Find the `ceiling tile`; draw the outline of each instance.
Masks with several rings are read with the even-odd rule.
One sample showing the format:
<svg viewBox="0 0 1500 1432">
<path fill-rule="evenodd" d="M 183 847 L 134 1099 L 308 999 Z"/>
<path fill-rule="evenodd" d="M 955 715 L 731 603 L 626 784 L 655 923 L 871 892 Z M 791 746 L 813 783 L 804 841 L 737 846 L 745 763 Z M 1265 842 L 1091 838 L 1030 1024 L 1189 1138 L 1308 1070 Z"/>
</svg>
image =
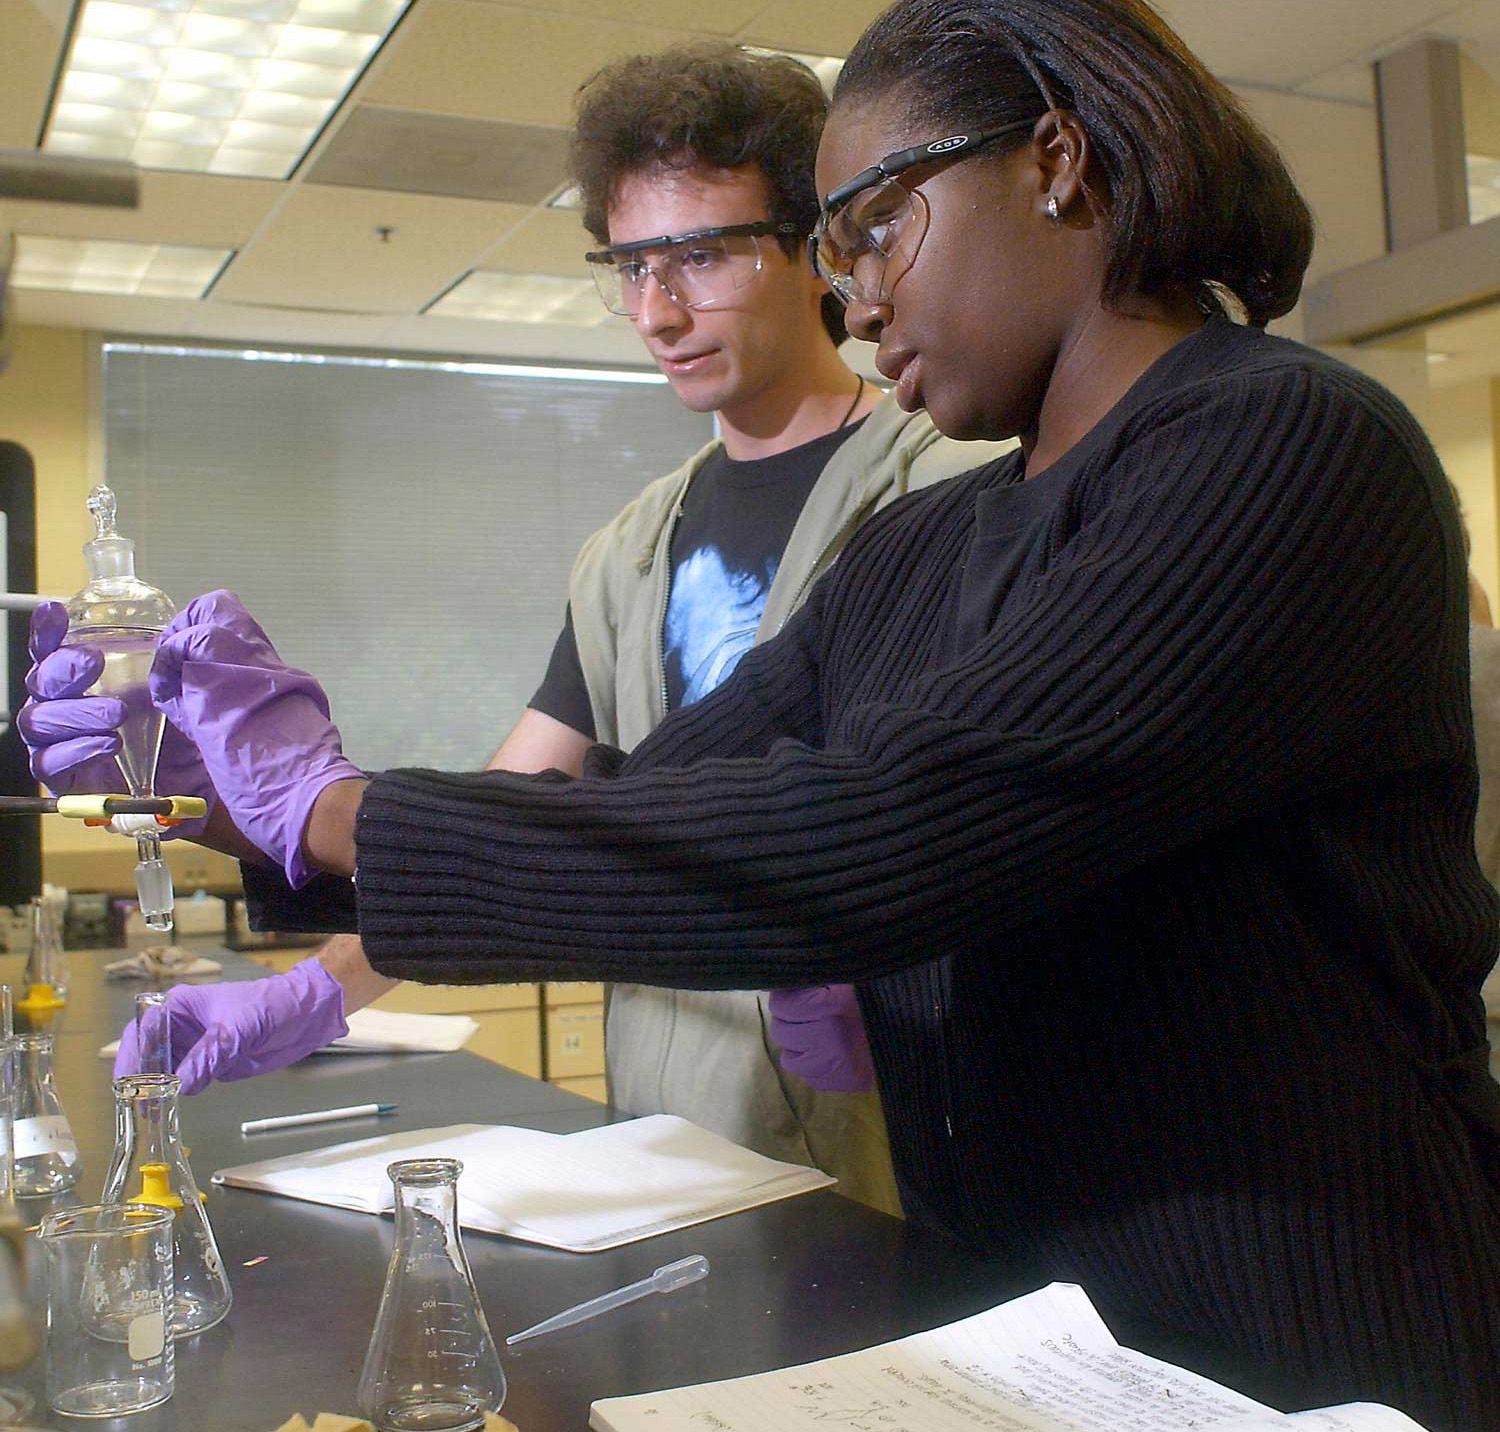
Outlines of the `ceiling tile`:
<svg viewBox="0 0 1500 1432">
<path fill-rule="evenodd" d="M 482 255 L 477 266 L 489 269 L 516 271 L 530 271 L 574 277 L 588 277 L 588 267 L 582 256 L 594 246 L 576 211 L 541 209 L 532 212 Z"/>
<path fill-rule="evenodd" d="M 18 231 L 63 237 L 88 237 L 238 248 L 250 240 L 263 220 L 286 193 L 285 187 L 275 182 L 176 172 L 144 171 L 140 174 L 141 205 L 134 210 L 34 202 L 0 201 L 0 220 Z"/>
<path fill-rule="evenodd" d="M 1456 8 L 1430 27 L 1433 33 L 1461 40 L 1472 40 L 1500 45 L 1500 4 L 1495 0 L 1475 0 L 1471 3 Z"/>
<path fill-rule="evenodd" d="M 1376 101 L 1373 63 L 1353 61 L 1309 77 L 1295 86 L 1298 92 L 1313 97 L 1345 101 L 1373 108 Z"/>
<path fill-rule="evenodd" d="M 66 29 L 67 8 L 49 7 L 50 14 L 29 0 L 0 0 L 0 93 L 0 147 L 34 148 L 40 133 Z"/>
<path fill-rule="evenodd" d="M 766 6 L 766 0 L 715 0 L 711 6 L 700 0 L 544 0 L 544 9 L 558 14 L 631 25 L 723 36 L 733 36 Z"/>
<path fill-rule="evenodd" d="M 542 203 L 565 183 L 569 132 L 564 129 L 440 115 L 362 104 L 352 110 L 305 175 L 310 182 L 526 204 Z"/>
<path fill-rule="evenodd" d="M 1246 83 L 1290 87 L 1349 60 L 1370 58 L 1407 35 L 1440 20 L 1455 8 L 1453 0 L 1299 0 L 1257 0 L 1253 7 L 1225 4 L 1223 0 L 1160 0 L 1158 8 L 1190 47 L 1216 74 Z"/>
<path fill-rule="evenodd" d="M 577 88 L 603 65 L 621 56 L 659 49 L 687 37 L 678 32 L 521 10 L 480 0 L 434 0 L 416 7 L 398 30 L 358 92 L 359 102 L 430 112 L 571 128 L 573 96 Z"/>
<path fill-rule="evenodd" d="M 746 27 L 740 37 L 749 43 L 807 54 L 845 56 L 868 25 L 887 7 L 883 0 L 823 0 L 811 6 L 803 0 L 775 0 Z"/>
<path fill-rule="evenodd" d="M 289 197 L 253 244 L 233 261 L 211 295 L 211 301 L 266 304 L 367 313 L 414 313 L 475 264 L 475 257 L 528 212 L 520 206 L 302 184 Z M 392 230 L 388 243 L 377 232 L 381 227 Z"/>
</svg>

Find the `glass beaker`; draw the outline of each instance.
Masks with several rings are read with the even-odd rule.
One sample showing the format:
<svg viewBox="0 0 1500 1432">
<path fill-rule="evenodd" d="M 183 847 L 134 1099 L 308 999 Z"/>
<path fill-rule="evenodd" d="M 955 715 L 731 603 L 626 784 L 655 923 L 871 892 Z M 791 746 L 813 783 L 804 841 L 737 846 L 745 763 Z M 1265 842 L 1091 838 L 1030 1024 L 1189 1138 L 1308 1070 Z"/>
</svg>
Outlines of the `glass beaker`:
<svg viewBox="0 0 1500 1432">
<path fill-rule="evenodd" d="M 53 1035 L 32 1033 L 15 1035 L 12 1054 L 16 1062 L 16 1086 L 13 1123 L 15 1195 L 22 1197 L 50 1195 L 71 1188 L 80 1176 L 77 1144 L 55 1088 L 52 1069 Z"/>
<path fill-rule="evenodd" d="M 116 1142 L 101 1201 L 140 1204 L 168 1209 L 175 1214 L 172 1237 L 175 1272 L 169 1311 L 169 1331 L 173 1338 L 187 1337 L 217 1325 L 232 1305 L 232 1291 L 201 1196 L 181 1146 L 178 1128 L 179 1079 L 168 1074 L 139 1074 L 113 1080 L 116 1108 Z"/>
<path fill-rule="evenodd" d="M 153 794 L 157 761 L 164 732 L 164 716 L 151 702 L 148 679 L 159 634 L 177 612 L 167 595 L 134 575 L 134 543 L 118 534 L 115 524 L 116 496 L 102 483 L 91 490 L 87 505 L 96 523 L 96 536 L 83 547 L 90 581 L 66 603 L 68 629 L 63 645 L 91 647 L 103 656 L 102 672 L 85 694 L 115 697 L 126 710 L 119 732 L 122 745 L 115 759 L 130 795 L 144 798 Z M 157 931 L 171 931 L 173 902 L 170 873 L 162 858 L 158 827 L 147 825 L 137 834 L 138 862 L 136 877 L 139 904 L 147 927 Z"/>
<path fill-rule="evenodd" d="M 47 1322 L 46 1381 L 48 1405 L 60 1412 L 83 1417 L 111 1417 L 162 1404 L 173 1393 L 173 1345 L 166 1332 L 166 1312 L 172 1286 L 172 1211 L 128 1204 L 63 1209 L 44 1216 L 37 1235 L 46 1255 Z"/>
<path fill-rule="evenodd" d="M 457 1181 L 463 1165 L 453 1158 L 400 1160 L 387 1168 L 394 1187 L 395 1240 L 376 1321 L 362 1371 L 357 1398 L 358 1411 L 383 1432 L 467 1432 L 484 1427 L 486 1411 L 499 1411 L 506 1395 L 506 1382 L 461 1243 L 457 1218 Z"/>
</svg>

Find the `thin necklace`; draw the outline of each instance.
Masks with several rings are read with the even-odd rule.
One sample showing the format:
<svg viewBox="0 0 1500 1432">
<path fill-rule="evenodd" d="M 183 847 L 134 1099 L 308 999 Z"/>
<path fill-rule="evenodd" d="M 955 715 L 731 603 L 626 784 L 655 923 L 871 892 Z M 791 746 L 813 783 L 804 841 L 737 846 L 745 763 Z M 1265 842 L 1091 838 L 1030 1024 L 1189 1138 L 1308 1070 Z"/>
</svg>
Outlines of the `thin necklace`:
<svg viewBox="0 0 1500 1432">
<path fill-rule="evenodd" d="M 847 425 L 862 396 L 865 381 L 860 375 L 858 378 L 856 391 L 838 427 L 839 431 Z"/>
</svg>

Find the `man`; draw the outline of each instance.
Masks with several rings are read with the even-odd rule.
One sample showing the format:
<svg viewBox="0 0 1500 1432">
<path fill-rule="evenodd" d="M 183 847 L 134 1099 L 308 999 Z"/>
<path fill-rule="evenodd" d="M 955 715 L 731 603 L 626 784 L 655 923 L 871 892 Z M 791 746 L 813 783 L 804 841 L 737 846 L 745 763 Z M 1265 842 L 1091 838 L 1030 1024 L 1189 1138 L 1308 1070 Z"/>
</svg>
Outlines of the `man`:
<svg viewBox="0 0 1500 1432">
<path fill-rule="evenodd" d="M 645 491 L 581 550 L 571 578 L 569 614 L 544 682 L 491 766 L 580 772 L 584 753 L 597 740 L 631 749 L 672 709 L 700 697 L 728 675 L 746 649 L 778 630 L 862 520 L 900 494 L 986 461 L 1001 449 L 942 440 L 924 414 L 908 417 L 841 361 L 842 310 L 805 261 L 804 244 L 818 213 L 812 170 L 827 102 L 814 77 L 794 61 L 724 46 L 683 48 L 617 62 L 581 91 L 573 153 L 585 224 L 602 248 L 590 258 L 605 303 L 631 318 L 645 347 L 688 409 L 715 413 L 721 438 Z M 839 1176 L 841 1192 L 893 1211 L 897 1208 L 877 1096 L 851 1092 L 867 1064 L 852 990 L 766 995 L 617 986 L 608 995 L 606 1054 L 612 1100 L 623 1110 L 677 1113 L 769 1155 L 817 1165 Z M 777 1065 L 771 1038 L 783 1047 L 782 1063 L 824 1086 L 820 1091 Z"/>
<path fill-rule="evenodd" d="M 952 443 L 938 435 L 924 413 L 907 416 L 841 361 L 842 308 L 808 266 L 804 245 L 819 213 L 812 172 L 827 101 L 812 73 L 796 62 L 718 45 L 629 58 L 600 71 L 581 91 L 573 156 L 586 225 L 601 248 L 589 257 L 605 304 L 632 320 L 648 352 L 690 410 L 715 413 L 721 437 L 647 489 L 583 547 L 571 576 L 567 618 L 541 688 L 490 764 L 494 770 L 581 772 L 584 755 L 596 741 L 632 748 L 673 708 L 701 697 L 726 677 L 747 648 L 778 630 L 863 520 L 903 493 L 989 460 L 1001 446 Z M 612 1102 L 626 1113 L 676 1113 L 770 1156 L 819 1166 L 839 1177 L 841 1192 L 888 1211 L 900 1211 L 854 992 L 846 987 L 765 995 L 613 986 L 607 1003 L 606 1054 Z M 307 1036 L 271 1060 L 209 1073 L 241 1076 L 288 1062 L 342 1022 L 334 987 L 311 960 L 280 978 Z M 392 983 L 368 969 L 354 937 L 339 937 L 319 955 L 323 966 L 360 967 L 370 997 Z M 209 1012 L 203 1023 L 240 1018 L 227 1010 Z"/>
</svg>

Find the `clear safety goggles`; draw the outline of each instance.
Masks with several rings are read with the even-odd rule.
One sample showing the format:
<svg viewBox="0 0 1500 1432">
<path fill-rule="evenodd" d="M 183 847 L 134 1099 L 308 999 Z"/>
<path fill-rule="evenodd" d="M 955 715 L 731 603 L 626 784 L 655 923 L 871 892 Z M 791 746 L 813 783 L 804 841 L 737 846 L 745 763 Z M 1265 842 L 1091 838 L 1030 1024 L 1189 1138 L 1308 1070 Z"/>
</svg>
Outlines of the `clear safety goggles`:
<svg viewBox="0 0 1500 1432">
<path fill-rule="evenodd" d="M 634 318 L 643 306 L 645 286 L 651 277 L 676 304 L 696 311 L 726 300 L 749 284 L 763 268 L 762 242 L 801 237 L 796 224 L 766 220 L 712 228 L 681 235 L 668 235 L 615 246 L 585 255 L 602 301 L 610 312 Z"/>
<path fill-rule="evenodd" d="M 900 184 L 895 176 L 922 164 L 966 158 L 991 141 L 1034 128 L 1035 120 L 1024 120 L 990 130 L 959 134 L 890 154 L 828 194 L 808 246 L 811 265 L 843 303 L 888 303 L 895 285 L 913 263 L 930 221 L 930 208 L 917 187 Z"/>
</svg>

